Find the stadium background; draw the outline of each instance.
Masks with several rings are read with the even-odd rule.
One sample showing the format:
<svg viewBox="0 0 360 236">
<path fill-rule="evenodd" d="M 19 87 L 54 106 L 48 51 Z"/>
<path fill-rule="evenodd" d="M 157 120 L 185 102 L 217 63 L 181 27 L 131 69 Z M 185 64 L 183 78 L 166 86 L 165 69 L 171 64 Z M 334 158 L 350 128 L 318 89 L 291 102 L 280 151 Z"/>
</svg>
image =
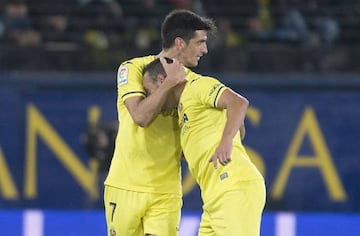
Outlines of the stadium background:
<svg viewBox="0 0 360 236">
<path fill-rule="evenodd" d="M 360 85 L 358 56 L 360 33 L 359 2 L 330 0 L 314 1 L 221 1 L 175 1 L 149 1 L 50 1 L 40 0 L 24 1 L 1 1 L 0 35 L 0 235 L 105 235 L 105 222 L 102 210 L 101 179 L 105 172 L 96 173 L 96 169 L 98 159 L 90 156 L 84 141 L 91 123 L 109 129 L 116 121 L 116 70 L 119 63 L 126 58 L 158 52 L 159 48 L 158 26 L 167 10 L 177 7 L 185 7 L 214 18 L 218 24 L 221 33 L 210 44 L 210 53 L 202 59 L 197 72 L 216 76 L 223 82 L 248 98 L 251 105 L 246 119 L 247 135 L 244 143 L 251 157 L 266 178 L 268 195 L 262 227 L 262 236 L 343 235 L 360 235 L 358 224 L 360 220 L 360 188 L 358 182 L 360 175 L 360 124 Z M 184 195 L 183 217 L 180 232 L 181 236 L 195 235 L 201 209 L 199 190 L 186 171 L 186 163 L 183 163 Z M 281 23 L 285 15 L 295 9 L 308 25 L 302 33 Z M 9 21 L 7 6 L 15 3 L 27 8 L 27 20 Z M 13 26 L 18 34 L 12 35 Z"/>
</svg>

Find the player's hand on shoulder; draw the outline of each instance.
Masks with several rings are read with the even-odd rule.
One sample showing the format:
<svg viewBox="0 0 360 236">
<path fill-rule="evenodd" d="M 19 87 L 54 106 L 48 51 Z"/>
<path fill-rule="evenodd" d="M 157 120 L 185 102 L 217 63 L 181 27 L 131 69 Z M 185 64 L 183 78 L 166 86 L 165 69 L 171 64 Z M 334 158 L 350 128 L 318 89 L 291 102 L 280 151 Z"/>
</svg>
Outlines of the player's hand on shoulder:
<svg viewBox="0 0 360 236">
<path fill-rule="evenodd" d="M 186 76 L 185 69 L 182 63 L 175 59 L 172 59 L 172 61 L 164 58 L 165 57 L 161 57 L 160 60 L 162 64 L 167 75 L 166 79 L 167 83 L 169 83 L 174 86 L 179 85 L 177 84 L 185 83 L 186 81 Z"/>
</svg>

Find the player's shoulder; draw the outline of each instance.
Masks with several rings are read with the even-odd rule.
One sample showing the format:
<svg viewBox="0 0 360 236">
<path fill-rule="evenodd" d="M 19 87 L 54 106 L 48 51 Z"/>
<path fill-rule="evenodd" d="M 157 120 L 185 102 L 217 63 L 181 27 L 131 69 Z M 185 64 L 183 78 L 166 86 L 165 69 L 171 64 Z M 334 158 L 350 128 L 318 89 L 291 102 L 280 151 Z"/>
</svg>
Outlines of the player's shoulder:
<svg viewBox="0 0 360 236">
<path fill-rule="evenodd" d="M 153 55 L 147 55 L 149 56 L 136 57 L 125 61 L 121 63 L 120 67 L 123 66 L 129 66 L 142 67 L 147 64 L 154 60 L 155 58 L 155 56 Z"/>
<path fill-rule="evenodd" d="M 205 75 L 202 75 L 191 71 L 187 73 L 188 82 L 192 85 L 193 84 L 208 84 L 219 83 L 221 82 L 217 79 L 213 77 Z"/>
</svg>

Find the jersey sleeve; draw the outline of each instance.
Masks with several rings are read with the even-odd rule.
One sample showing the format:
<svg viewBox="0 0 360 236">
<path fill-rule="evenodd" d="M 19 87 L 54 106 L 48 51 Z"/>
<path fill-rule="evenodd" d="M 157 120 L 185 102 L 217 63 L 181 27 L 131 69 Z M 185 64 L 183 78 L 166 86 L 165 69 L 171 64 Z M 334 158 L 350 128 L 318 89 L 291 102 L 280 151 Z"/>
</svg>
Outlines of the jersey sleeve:
<svg viewBox="0 0 360 236">
<path fill-rule="evenodd" d="M 220 97 L 227 87 L 219 81 L 217 79 L 210 77 L 202 77 L 202 78 L 195 81 L 197 88 L 198 92 L 197 93 L 199 99 L 202 104 L 212 107 L 217 107 L 217 104 Z"/>
<path fill-rule="evenodd" d="M 117 82 L 118 94 L 119 98 L 123 100 L 124 101 L 128 98 L 130 97 L 139 96 L 145 97 L 145 93 L 144 89 L 142 85 L 142 67 L 143 67 L 141 63 L 137 63 L 137 61 L 128 61 L 123 63 L 119 66 L 119 67 L 117 75 Z"/>
</svg>

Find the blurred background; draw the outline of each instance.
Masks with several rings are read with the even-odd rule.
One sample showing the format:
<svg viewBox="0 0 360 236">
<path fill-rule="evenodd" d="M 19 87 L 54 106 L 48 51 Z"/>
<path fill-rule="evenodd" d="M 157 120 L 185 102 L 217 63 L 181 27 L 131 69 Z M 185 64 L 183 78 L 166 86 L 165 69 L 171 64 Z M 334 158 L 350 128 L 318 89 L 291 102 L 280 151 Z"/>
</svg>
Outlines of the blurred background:
<svg viewBox="0 0 360 236">
<path fill-rule="evenodd" d="M 234 72 L 238 73 L 279 72 L 319 73 L 328 72 L 358 72 L 359 38 L 359 0 L 225 0 L 220 2 L 213 0 L 54 0 L 2 0 L 0 4 L 1 15 L 0 30 L 1 53 L 0 58 L 2 70 L 33 71 L 113 71 L 121 61 L 134 56 L 158 52 L 160 48 L 160 25 L 165 15 L 173 8 L 188 8 L 199 14 L 208 16 L 216 20 L 219 31 L 218 37 L 210 43 L 211 53 L 201 63 L 199 70 L 210 72 Z"/>
<path fill-rule="evenodd" d="M 209 54 L 203 57 L 195 71 L 218 78 L 224 83 L 249 99 L 250 105 L 245 123 L 247 132 L 244 144 L 251 158 L 264 175 L 267 186 L 267 199 L 262 226 L 262 236 L 329 236 L 360 235 L 360 148 L 360 0 L 355 0 L 82 0 L 0 0 L 0 234 L 32 236 L 107 235 L 102 200 L 103 182 L 111 159 L 117 127 L 116 98 L 116 77 L 118 65 L 128 58 L 158 53 L 160 49 L 160 29 L 162 20 L 169 11 L 176 8 L 185 8 L 214 19 L 220 32 L 209 40 Z M 182 163 L 184 202 L 180 236 L 196 236 L 202 204 L 198 187 L 188 172 L 186 163 Z"/>
</svg>

